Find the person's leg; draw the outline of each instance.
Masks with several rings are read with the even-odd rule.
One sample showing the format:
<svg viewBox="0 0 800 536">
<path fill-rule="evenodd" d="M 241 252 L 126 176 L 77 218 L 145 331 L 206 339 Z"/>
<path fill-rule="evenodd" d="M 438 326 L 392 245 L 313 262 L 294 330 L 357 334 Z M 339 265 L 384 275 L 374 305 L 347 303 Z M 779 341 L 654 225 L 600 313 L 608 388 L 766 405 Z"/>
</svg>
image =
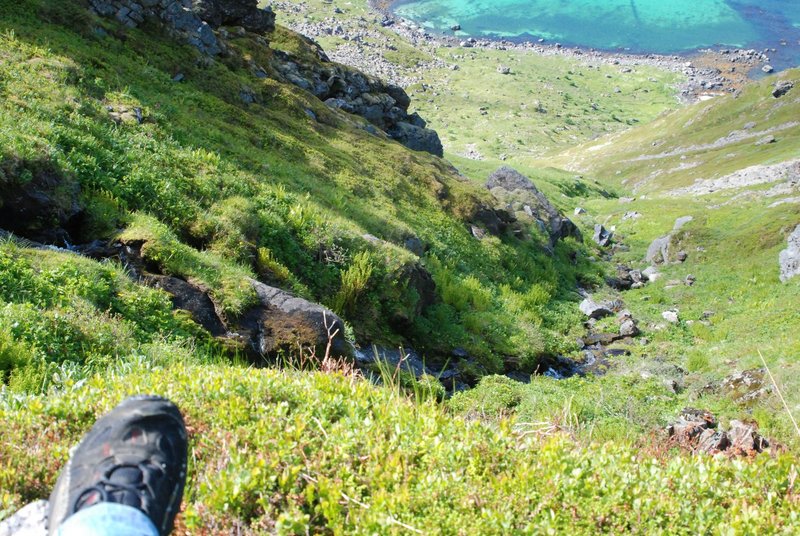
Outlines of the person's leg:
<svg viewBox="0 0 800 536">
<path fill-rule="evenodd" d="M 83 509 L 67 518 L 56 530 L 56 536 L 102 536 L 106 535 L 123 536 L 159 536 L 159 533 L 152 521 L 141 511 L 133 507 L 112 503 L 104 502 Z"/>
<path fill-rule="evenodd" d="M 49 534 L 116 535 L 164 535 L 170 532 L 179 509 L 186 477 L 187 439 L 184 421 L 177 407 L 166 399 L 149 396 L 140 396 L 128 399 L 97 421 L 75 450 L 61 473 L 50 498 L 48 521 Z"/>
</svg>

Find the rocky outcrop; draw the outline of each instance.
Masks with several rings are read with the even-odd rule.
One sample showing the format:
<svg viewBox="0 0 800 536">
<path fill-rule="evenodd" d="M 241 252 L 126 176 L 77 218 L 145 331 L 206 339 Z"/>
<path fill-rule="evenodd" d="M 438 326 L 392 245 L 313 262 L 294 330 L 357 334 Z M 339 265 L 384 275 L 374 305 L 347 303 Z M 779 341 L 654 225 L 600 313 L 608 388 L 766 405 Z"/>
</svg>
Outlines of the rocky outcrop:
<svg viewBox="0 0 800 536">
<path fill-rule="evenodd" d="M 779 254 L 780 278 L 781 282 L 787 282 L 792 278 L 800 274 L 800 226 L 799 224 L 788 238 L 788 247 Z"/>
<path fill-rule="evenodd" d="M 310 46 L 316 47 L 319 62 L 303 62 L 279 50 L 274 53 L 272 66 L 283 80 L 310 92 L 329 106 L 362 117 L 386 133 L 389 137 L 414 150 L 428 152 L 439 157 L 443 156 L 443 148 L 437 132 L 427 128 L 426 122 L 416 113 L 408 114 L 411 99 L 403 89 L 349 67 L 331 62 L 316 44 L 309 41 Z"/>
<path fill-rule="evenodd" d="M 261 34 L 273 31 L 275 27 L 275 13 L 269 8 L 259 9 L 257 0 L 192 0 L 192 9 L 201 19 L 215 28 L 222 26 L 239 26 L 248 31 Z"/>
<path fill-rule="evenodd" d="M 322 306 L 256 280 L 249 280 L 258 302 L 236 318 L 225 318 L 219 311 L 208 290 L 197 281 L 172 275 L 163 274 L 159 266 L 141 254 L 145 241 L 117 241 L 110 243 L 96 242 L 78 250 L 81 254 L 97 259 L 114 259 L 125 265 L 131 275 L 142 283 L 162 290 L 170 295 L 175 308 L 186 312 L 212 336 L 244 353 L 256 362 L 262 362 L 264 358 L 274 358 L 282 354 L 295 355 L 300 351 L 313 351 L 317 358 L 322 359 L 330 342 L 330 354 L 335 357 L 352 357 L 353 348 L 344 337 L 344 323 L 337 315 Z"/>
<path fill-rule="evenodd" d="M 259 9 L 257 0 L 89 0 L 91 7 L 101 16 L 114 17 L 127 27 L 134 28 L 149 20 L 160 21 L 173 33 L 205 54 L 218 55 L 223 49 L 213 30 L 222 25 L 239 26 L 248 31 L 262 33 L 274 30 L 275 15 L 270 8 Z"/>
<path fill-rule="evenodd" d="M 685 225 L 694 219 L 690 216 L 686 216 L 677 219 L 671 232 L 654 240 L 648 248 L 645 261 L 654 265 L 672 262 L 674 255 L 672 254 L 675 238 Z"/>
<path fill-rule="evenodd" d="M 3 169 L 0 169 L 0 228 L 28 239 L 48 244 L 67 245 L 77 239 L 83 216 L 83 208 L 80 201 L 80 187 L 77 181 L 64 175 L 47 162 L 17 162 L 9 160 L 3 163 Z"/>
<path fill-rule="evenodd" d="M 748 456 L 762 452 L 770 448 L 769 441 L 758 434 L 756 425 L 750 424 L 735 420 L 731 421 L 729 430 L 725 431 L 719 429 L 717 419 L 709 412 L 690 408 L 686 408 L 682 412 L 678 420 L 669 426 L 667 432 L 672 441 L 679 446 L 692 452 L 702 452 L 710 454 L 724 453 L 729 456 Z"/>
<path fill-rule="evenodd" d="M 528 219 L 533 220 L 544 229 L 550 239 L 551 245 L 557 241 L 571 236 L 581 241 L 581 234 L 576 225 L 562 214 L 541 192 L 528 177 L 509 167 L 503 166 L 490 175 L 486 183 L 486 188 L 500 201 L 506 203 L 507 210 L 520 220 Z"/>
<path fill-rule="evenodd" d="M 258 298 L 259 304 L 252 308 L 235 322 L 235 333 L 246 342 L 251 353 L 261 356 L 273 356 L 283 353 L 295 353 L 301 348 L 311 348 L 320 359 L 324 356 L 328 343 L 331 343 L 331 356 L 350 357 L 353 349 L 344 337 L 344 323 L 337 315 L 320 305 L 295 296 L 287 292 L 254 280 L 250 280 Z"/>
</svg>

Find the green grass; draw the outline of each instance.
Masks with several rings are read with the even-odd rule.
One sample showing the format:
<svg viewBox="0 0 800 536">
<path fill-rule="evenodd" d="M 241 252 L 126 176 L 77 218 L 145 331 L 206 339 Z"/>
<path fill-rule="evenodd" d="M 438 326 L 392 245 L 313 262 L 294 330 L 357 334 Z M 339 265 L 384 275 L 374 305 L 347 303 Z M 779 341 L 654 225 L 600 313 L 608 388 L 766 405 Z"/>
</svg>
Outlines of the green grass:
<svg viewBox="0 0 800 536">
<path fill-rule="evenodd" d="M 406 340 L 429 356 L 448 355 L 454 347 L 464 347 L 491 371 L 499 371 L 504 355 L 531 360 L 542 354 L 570 348 L 575 317 L 561 313 L 577 280 L 598 280 L 602 269 L 585 262 L 589 250 L 581 244 L 564 245 L 557 253 L 561 258 L 576 250 L 584 261 L 573 267 L 547 255 L 537 241 L 521 241 L 511 235 L 479 241 L 470 236 L 467 220 L 478 206 L 491 202 L 486 191 L 466 181 L 448 163 L 363 131 L 363 120 L 333 111 L 302 90 L 251 74 L 250 62 L 269 68 L 272 51 L 250 36 L 231 39 L 229 56 L 210 63 L 199 61 L 192 47 L 177 45 L 155 29 L 128 30 L 89 15 L 78 1 L 53 5 L 34 1 L 4 5 L 0 28 L 0 69 L 4 99 L 0 107 L 3 181 L 22 184 L 45 168 L 65 182 L 78 183 L 87 217 L 73 240 L 120 237 L 147 241 L 143 253 L 163 271 L 194 279 L 206 285 L 222 311 L 235 317 L 253 301 L 245 278 L 254 275 L 332 307 L 354 326 L 359 341 L 393 344 Z M 459 310 L 437 293 L 437 303 L 419 316 L 419 295 L 407 275 L 420 266 L 447 272 L 457 287 L 465 281 L 481 287 L 490 301 L 481 312 Z M 549 292 L 537 325 L 509 314 L 503 307 L 510 293 L 520 296 L 544 282 Z M 270 36 L 274 46 L 307 61 L 318 61 L 312 48 L 295 34 L 281 28 Z M 144 122 L 113 123 L 106 108 L 141 108 Z M 421 260 L 401 246 L 410 235 L 425 243 L 428 254 Z M 369 277 L 352 285 L 364 255 L 376 259 Z M 254 91 L 257 102 L 248 106 L 238 98 L 242 86 Z M 514 334 L 523 332 L 543 342 L 532 347 Z M 178 70 L 186 77 L 182 84 L 170 80 Z M 362 238 L 367 232 L 383 240 L 376 244 Z M 305 111 L 314 111 L 316 122 Z"/>
<path fill-rule="evenodd" d="M 0 407 L 0 424 L 6 432 L 0 447 L 1 513 L 47 493 L 73 442 L 102 414 L 128 393 L 151 390 L 175 400 L 185 412 L 190 431 L 190 471 L 180 526 L 192 533 L 227 532 L 295 534 L 314 533 L 350 534 L 359 533 L 403 534 L 413 530 L 430 534 L 599 533 L 697 534 L 792 533 L 798 528 L 795 460 L 790 457 L 761 457 L 752 461 L 666 455 L 666 450 L 642 450 L 626 444 L 597 442 L 583 447 L 561 434 L 541 438 L 513 430 L 510 420 L 493 425 L 453 417 L 433 403 L 413 403 L 392 391 L 338 375 L 175 364 L 165 369 L 133 369 L 123 378 L 100 376 L 48 396 L 5 400 Z"/>
<path fill-rule="evenodd" d="M 459 347 L 473 358 L 456 364 L 478 387 L 445 400 L 437 380 L 384 373 L 384 387 L 339 374 L 246 367 L 182 313 L 175 313 L 166 293 L 138 285 L 123 266 L 7 239 L 0 246 L 0 517 L 49 492 L 68 451 L 97 417 L 129 393 L 154 392 L 173 398 L 188 415 L 192 460 L 180 528 L 190 533 L 374 533 L 489 534 L 532 533 L 792 534 L 798 531 L 797 462 L 792 427 L 774 393 L 746 407 L 704 387 L 736 371 L 760 366 L 761 350 L 794 411 L 800 410 L 798 374 L 798 282 L 778 283 L 777 256 L 800 215 L 794 204 L 767 210 L 763 201 L 740 201 L 712 210 L 707 205 L 731 200 L 728 193 L 697 200 L 662 196 L 662 192 L 755 163 L 770 163 L 797 156 L 796 127 L 782 131 L 776 144 L 755 148 L 750 140 L 724 148 L 691 150 L 696 168 L 677 168 L 680 156 L 639 160 L 634 158 L 712 142 L 753 120 L 763 128 L 784 124 L 796 115 L 796 99 L 776 104 L 765 81 L 739 95 L 656 116 L 673 107 L 673 75 L 638 68 L 631 74 L 569 60 L 505 52 L 442 50 L 439 54 L 462 69 L 430 72 L 415 104 L 443 136 L 454 165 L 364 132 L 362 120 L 333 111 L 302 90 L 251 74 L 251 63 L 267 68 L 274 48 L 312 62 L 316 53 L 299 36 L 279 27 L 268 49 L 250 36 L 231 40 L 232 55 L 209 64 L 154 29 L 129 31 L 87 14 L 80 2 L 0 2 L 0 189 L 32 180 L 45 170 L 66 186 L 78 184 L 86 214 L 75 238 L 142 241 L 145 260 L 205 287 L 226 316 L 241 314 L 254 300 L 247 279 L 253 276 L 327 305 L 344 316 L 360 343 L 410 344 L 427 359 L 446 359 Z M 569 238 L 546 253 L 543 237 L 471 237 L 468 216 L 491 199 L 480 183 L 500 164 L 502 152 L 566 213 L 581 205 L 589 214 L 573 217 L 586 236 L 601 221 L 630 248 L 613 259 L 640 268 L 648 243 L 669 230 L 677 216 L 695 216 L 679 239 L 690 257 L 685 264 L 665 266 L 662 280 L 623 295 L 650 344 L 629 346 L 632 355 L 613 358 L 607 375 L 558 381 L 537 375 L 527 385 L 496 375 L 514 367 L 532 373 L 544 355 L 578 355 L 577 338 L 585 333 L 576 286 L 611 295 L 600 284 L 610 268 L 596 247 Z M 762 433 L 788 445 L 789 451 L 743 460 L 688 455 L 666 447 L 661 429 L 686 405 L 711 409 L 724 423 L 735 418 L 758 421 Z M 419 294 L 408 275 L 422 268 L 436 282 L 435 302 L 419 315 Z M 398 48 L 390 59 L 408 70 L 429 55 L 380 30 Z M 113 123 L 108 107 L 141 107 L 145 122 Z M 605 133 L 612 135 L 542 161 L 543 153 Z M 402 247 L 407 237 L 416 237 L 428 247 L 422 259 Z M 360 2 L 345 6 L 347 24 L 368 13 Z M 488 158 L 477 162 L 457 155 L 471 143 Z M 328 15 L 333 6 L 312 0 L 308 16 Z M 662 310 L 680 309 L 679 325 L 664 324 Z M 243 86 L 254 92 L 257 102 L 246 106 L 237 95 Z M 691 273 L 698 283 L 666 288 Z M 512 76 L 495 73 L 498 62 L 512 66 Z M 622 222 L 623 213 L 635 209 L 643 218 Z M 533 111 L 531 90 L 547 113 Z M 620 202 L 637 185 L 636 201 Z M 706 325 L 699 321 L 705 310 L 715 311 Z M 650 124 L 629 131 L 634 118 Z M 615 329 L 613 318 L 597 327 Z M 180 71 L 186 82 L 170 81 Z"/>
<path fill-rule="evenodd" d="M 794 124 L 800 112 L 800 99 L 794 90 L 778 100 L 770 94 L 777 80 L 798 80 L 796 68 L 747 86 L 738 95 L 719 97 L 693 105 L 659 118 L 646 126 L 570 148 L 546 160 L 547 164 L 589 173 L 609 183 L 622 184 L 638 193 L 658 193 L 690 185 L 696 180 L 718 178 L 752 165 L 777 163 L 800 156 L 800 125 Z M 777 142 L 765 145 L 755 145 L 771 129 L 777 129 L 773 134 Z M 737 132 L 745 137 L 725 142 L 725 138 Z M 756 125 L 746 130 L 748 123 Z"/>
</svg>

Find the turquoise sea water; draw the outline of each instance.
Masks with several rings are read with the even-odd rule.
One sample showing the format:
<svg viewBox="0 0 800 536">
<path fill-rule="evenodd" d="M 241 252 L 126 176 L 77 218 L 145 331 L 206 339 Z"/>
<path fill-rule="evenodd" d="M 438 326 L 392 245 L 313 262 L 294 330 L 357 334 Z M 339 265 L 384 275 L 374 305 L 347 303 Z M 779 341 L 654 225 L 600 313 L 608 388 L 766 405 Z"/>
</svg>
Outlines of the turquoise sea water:
<svg viewBox="0 0 800 536">
<path fill-rule="evenodd" d="M 800 0 L 400 0 L 392 6 L 396 14 L 411 20 L 432 31 L 452 34 L 451 27 L 458 23 L 463 29 L 456 35 L 524 40 L 544 38 L 550 42 L 609 50 L 623 49 L 639 53 L 680 53 L 713 46 L 779 49 L 770 55 L 778 67 L 800 65 Z"/>
</svg>

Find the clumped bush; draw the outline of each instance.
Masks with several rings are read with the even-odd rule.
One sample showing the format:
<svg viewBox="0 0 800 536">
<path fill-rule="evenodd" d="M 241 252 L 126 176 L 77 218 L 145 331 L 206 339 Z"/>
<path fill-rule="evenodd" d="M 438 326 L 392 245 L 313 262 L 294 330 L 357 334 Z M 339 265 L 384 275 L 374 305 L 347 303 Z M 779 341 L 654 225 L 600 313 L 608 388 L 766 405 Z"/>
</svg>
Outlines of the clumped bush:
<svg viewBox="0 0 800 536">
<path fill-rule="evenodd" d="M 354 255 L 349 267 L 341 273 L 341 286 L 332 303 L 335 311 L 345 314 L 352 313 L 357 304 L 358 298 L 367 290 L 373 271 L 373 262 L 370 254 L 365 250 Z"/>
</svg>

